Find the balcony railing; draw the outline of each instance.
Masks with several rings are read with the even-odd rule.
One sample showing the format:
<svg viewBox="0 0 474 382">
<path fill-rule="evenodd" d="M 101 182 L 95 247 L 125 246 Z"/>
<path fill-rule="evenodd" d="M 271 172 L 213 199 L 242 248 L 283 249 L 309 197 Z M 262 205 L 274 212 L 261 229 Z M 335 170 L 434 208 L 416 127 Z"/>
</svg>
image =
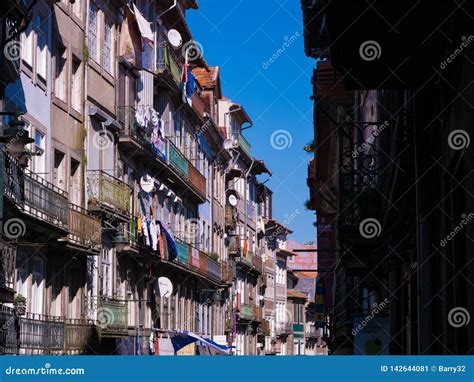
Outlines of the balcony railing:
<svg viewBox="0 0 474 382">
<path fill-rule="evenodd" d="M 287 335 L 292 333 L 292 327 L 293 329 L 292 323 L 277 323 L 276 328 L 276 334 L 279 335 Z"/>
<path fill-rule="evenodd" d="M 194 92 L 192 96 L 192 106 L 194 110 L 198 116 L 202 123 L 204 119 L 203 115 L 206 111 L 206 106 L 203 100 L 200 95 L 196 92 Z"/>
<path fill-rule="evenodd" d="M 251 320 L 253 317 L 253 312 L 252 305 L 248 304 L 242 304 L 240 305 L 239 314 L 239 318 Z"/>
<path fill-rule="evenodd" d="M 167 157 L 171 165 L 184 176 L 187 178 L 189 174 L 189 162 L 177 147 L 172 143 L 168 139 L 167 146 Z"/>
<path fill-rule="evenodd" d="M 4 153 L 5 165 L 3 170 L 4 172 L 4 188 L 3 192 L 5 196 L 9 198 L 12 202 L 22 208 L 23 206 L 23 198 L 22 194 L 23 190 L 22 181 L 19 180 L 23 177 L 23 172 L 19 166 L 16 160 L 9 156 L 8 154 Z"/>
<path fill-rule="evenodd" d="M 221 279 L 223 283 L 231 285 L 233 281 L 234 270 L 233 272 L 233 267 L 228 263 L 222 263 L 221 266 Z"/>
<path fill-rule="evenodd" d="M 255 270 L 261 274 L 262 272 L 263 274 L 263 263 L 261 257 L 254 255 L 252 258 L 252 265 Z"/>
<path fill-rule="evenodd" d="M 16 247 L 11 244 L 4 241 L 5 240 L 0 240 L 1 261 L 0 264 L 1 269 L 0 276 L 0 288 L 13 288 L 14 286 L 15 273 L 16 263 Z"/>
<path fill-rule="evenodd" d="M 263 317 L 262 309 L 260 306 L 254 305 L 252 307 L 252 314 L 253 320 L 258 321 L 262 321 Z"/>
<path fill-rule="evenodd" d="M 189 184 L 202 198 L 206 198 L 206 179 L 181 152 L 168 138 L 166 146 L 167 148 L 166 155 L 169 165 L 175 169 L 179 173 L 180 173 Z"/>
<path fill-rule="evenodd" d="M 157 73 L 166 73 L 170 74 L 177 85 L 179 85 L 181 81 L 181 70 L 178 60 L 173 51 L 167 43 L 157 47 L 157 62 L 156 69 Z"/>
<path fill-rule="evenodd" d="M 222 273 L 221 264 L 214 260 L 207 254 L 182 240 L 186 238 L 186 235 L 179 235 L 173 234 L 174 235 L 177 252 L 177 262 L 190 269 L 196 271 L 200 274 L 208 277 L 216 282 L 221 282 Z M 181 236 L 182 239 L 178 238 L 177 236 Z"/>
<path fill-rule="evenodd" d="M 88 343 L 93 333 L 93 326 L 91 321 L 80 319 L 63 319 L 58 317 L 27 313 L 26 316 L 18 318 L 16 317 L 13 309 L 2 306 L 0 309 L 0 323 L 2 326 L 0 333 L 0 354 L 16 354 L 20 352 L 28 354 L 75 354 L 88 352 Z M 20 325 L 19 342 L 17 342 L 17 334 L 18 322 Z"/>
<path fill-rule="evenodd" d="M 262 323 L 260 329 L 261 334 L 262 334 L 265 336 L 270 336 L 271 334 L 270 322 L 267 320 L 262 320 Z"/>
<path fill-rule="evenodd" d="M 256 254 L 251 251 L 247 251 L 247 252 L 246 256 L 243 252 L 240 257 L 238 257 L 235 259 L 238 265 L 242 266 L 246 266 L 248 267 L 253 271 L 259 274 L 263 273 L 263 266 L 262 259 L 256 255 Z"/>
<path fill-rule="evenodd" d="M 225 226 L 228 227 L 234 227 L 237 222 L 237 212 L 233 206 L 227 205 L 225 208 Z"/>
<path fill-rule="evenodd" d="M 19 172 L 13 160 L 9 164 L 13 166 L 8 172 L 13 177 L 7 180 L 10 193 L 6 194 L 11 197 L 24 212 L 59 228 L 67 229 L 68 221 L 68 197 L 67 193 L 39 176 L 27 170 Z M 17 184 L 13 184 L 16 180 Z"/>
<path fill-rule="evenodd" d="M 127 303 L 122 301 L 113 300 L 106 297 L 100 297 L 98 302 L 98 327 L 100 336 L 105 337 L 120 337 L 128 335 L 128 312 Z"/>
<path fill-rule="evenodd" d="M 89 210 L 97 210 L 106 209 L 111 210 L 125 216 L 129 215 L 131 189 L 127 184 L 116 178 L 100 170 L 88 170 L 87 175 L 88 204 Z"/>
<path fill-rule="evenodd" d="M 241 304 L 239 310 L 239 318 L 246 320 L 261 321 L 262 321 L 262 308 L 258 306 L 251 304 Z"/>
<path fill-rule="evenodd" d="M 69 204 L 69 233 L 68 238 L 72 243 L 93 249 L 98 249 L 101 242 L 101 221 L 94 215 L 88 211 L 74 204 Z"/>
<path fill-rule="evenodd" d="M 244 138 L 242 134 L 238 134 L 237 138 L 238 142 L 239 145 L 244 152 L 249 156 L 251 156 L 251 146 L 249 142 Z"/>
<path fill-rule="evenodd" d="M 148 151 L 163 160 L 165 160 L 166 148 L 165 143 L 166 139 L 163 137 L 156 136 L 155 139 L 151 139 L 156 132 L 151 124 L 143 125 L 138 122 L 136 116 L 137 108 L 131 106 L 118 106 L 116 109 L 117 118 L 122 128 L 120 132 L 121 137 L 131 138 L 138 143 L 148 149 Z M 138 108 L 142 108 L 143 114 L 147 114 L 155 109 L 151 108 L 139 107 Z"/>
<path fill-rule="evenodd" d="M 322 335 L 322 330 L 319 330 L 321 329 L 315 327 L 313 324 L 308 324 L 308 322 L 305 326 L 305 337 L 315 338 L 323 336 Z"/>
</svg>

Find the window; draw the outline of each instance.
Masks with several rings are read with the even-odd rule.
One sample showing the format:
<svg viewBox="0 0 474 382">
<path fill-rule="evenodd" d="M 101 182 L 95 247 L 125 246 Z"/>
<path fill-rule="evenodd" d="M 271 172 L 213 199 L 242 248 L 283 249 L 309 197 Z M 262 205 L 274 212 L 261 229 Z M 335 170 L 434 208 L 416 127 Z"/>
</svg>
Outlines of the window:
<svg viewBox="0 0 474 382">
<path fill-rule="evenodd" d="M 35 26 L 37 38 L 37 50 L 36 71 L 39 76 L 45 81 L 47 76 L 47 46 L 48 22 L 46 17 L 42 14 L 38 13 L 35 18 Z"/>
<path fill-rule="evenodd" d="M 77 111 L 81 112 L 82 100 L 82 92 L 81 83 L 82 74 L 81 61 L 74 57 L 72 61 L 71 80 L 71 106 Z"/>
<path fill-rule="evenodd" d="M 34 172 L 40 176 L 44 177 L 46 170 L 45 159 L 46 161 L 46 155 L 44 154 L 45 150 L 45 135 L 36 128 L 35 135 L 34 149 L 35 155 L 33 161 L 33 168 Z"/>
<path fill-rule="evenodd" d="M 98 43 L 97 45 L 98 37 L 98 17 L 97 8 L 92 0 L 90 2 L 89 10 L 88 31 L 88 47 L 90 58 L 97 62 L 98 62 Z"/>
<path fill-rule="evenodd" d="M 56 51 L 55 66 L 55 96 L 62 100 L 62 101 L 66 102 L 66 92 L 67 86 L 66 88 L 67 76 L 67 53 L 64 47 L 59 46 Z"/>
<path fill-rule="evenodd" d="M 30 24 L 29 22 L 28 27 L 22 37 L 22 42 L 21 53 L 23 61 L 31 67 L 33 66 L 33 50 L 34 34 L 34 30 L 31 22 Z"/>
<path fill-rule="evenodd" d="M 112 62 L 113 52 L 113 33 L 112 24 L 108 22 L 105 22 L 104 30 L 104 34 L 103 57 L 103 67 L 108 73 L 112 74 L 113 70 Z"/>
</svg>

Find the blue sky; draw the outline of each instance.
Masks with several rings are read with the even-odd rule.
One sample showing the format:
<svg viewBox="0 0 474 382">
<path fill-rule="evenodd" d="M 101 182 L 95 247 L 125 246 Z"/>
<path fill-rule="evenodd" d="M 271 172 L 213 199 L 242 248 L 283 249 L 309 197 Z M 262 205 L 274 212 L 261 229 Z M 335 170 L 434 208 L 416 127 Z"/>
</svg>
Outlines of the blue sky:
<svg viewBox="0 0 474 382">
<path fill-rule="evenodd" d="M 223 94 L 238 103 L 243 105 L 254 122 L 254 127 L 244 131 L 244 135 L 252 145 L 253 156 L 264 160 L 273 173 L 273 177 L 267 184 L 274 192 L 274 218 L 286 223 L 294 232 L 291 238 L 303 243 L 315 239 L 314 213 L 305 209 L 304 204 L 310 195 L 306 185 L 307 163 L 310 157 L 302 148 L 313 138 L 312 130 L 311 78 L 314 61 L 304 55 L 301 6 L 298 0 L 267 0 L 263 1 L 247 0 L 228 1 L 216 0 L 198 0 L 199 10 L 187 11 L 187 19 L 195 40 L 202 45 L 206 61 L 212 66 L 220 66 Z M 274 56 L 273 64 L 268 61 Z"/>
</svg>

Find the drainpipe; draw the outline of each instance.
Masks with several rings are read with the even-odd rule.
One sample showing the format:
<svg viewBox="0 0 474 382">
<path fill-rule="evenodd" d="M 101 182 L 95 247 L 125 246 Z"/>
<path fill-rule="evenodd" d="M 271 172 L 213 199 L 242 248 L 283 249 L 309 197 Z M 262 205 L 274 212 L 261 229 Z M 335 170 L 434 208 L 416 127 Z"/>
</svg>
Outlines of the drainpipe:
<svg viewBox="0 0 474 382">
<path fill-rule="evenodd" d="M 244 224 L 245 234 L 245 238 L 247 237 L 246 232 L 247 234 L 248 215 L 247 200 L 247 193 L 248 177 L 253 167 L 255 160 L 256 159 L 252 158 L 252 161 L 250 166 L 248 170 L 245 175 L 244 182 L 244 194 L 245 212 L 244 217 L 245 215 Z"/>
</svg>

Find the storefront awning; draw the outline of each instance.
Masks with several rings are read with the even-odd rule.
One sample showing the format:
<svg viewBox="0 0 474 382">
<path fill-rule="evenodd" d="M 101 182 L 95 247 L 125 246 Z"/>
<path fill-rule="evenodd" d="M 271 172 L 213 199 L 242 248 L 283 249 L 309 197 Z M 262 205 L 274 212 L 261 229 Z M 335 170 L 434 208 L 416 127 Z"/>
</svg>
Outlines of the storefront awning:
<svg viewBox="0 0 474 382">
<path fill-rule="evenodd" d="M 222 354 L 228 355 L 230 351 L 230 348 L 226 346 L 218 344 L 211 340 L 202 337 L 193 332 L 188 331 L 169 330 L 165 331 L 170 335 L 171 342 L 175 351 L 176 352 L 188 345 L 195 342 L 199 341 L 199 345 L 208 347 Z"/>
</svg>

